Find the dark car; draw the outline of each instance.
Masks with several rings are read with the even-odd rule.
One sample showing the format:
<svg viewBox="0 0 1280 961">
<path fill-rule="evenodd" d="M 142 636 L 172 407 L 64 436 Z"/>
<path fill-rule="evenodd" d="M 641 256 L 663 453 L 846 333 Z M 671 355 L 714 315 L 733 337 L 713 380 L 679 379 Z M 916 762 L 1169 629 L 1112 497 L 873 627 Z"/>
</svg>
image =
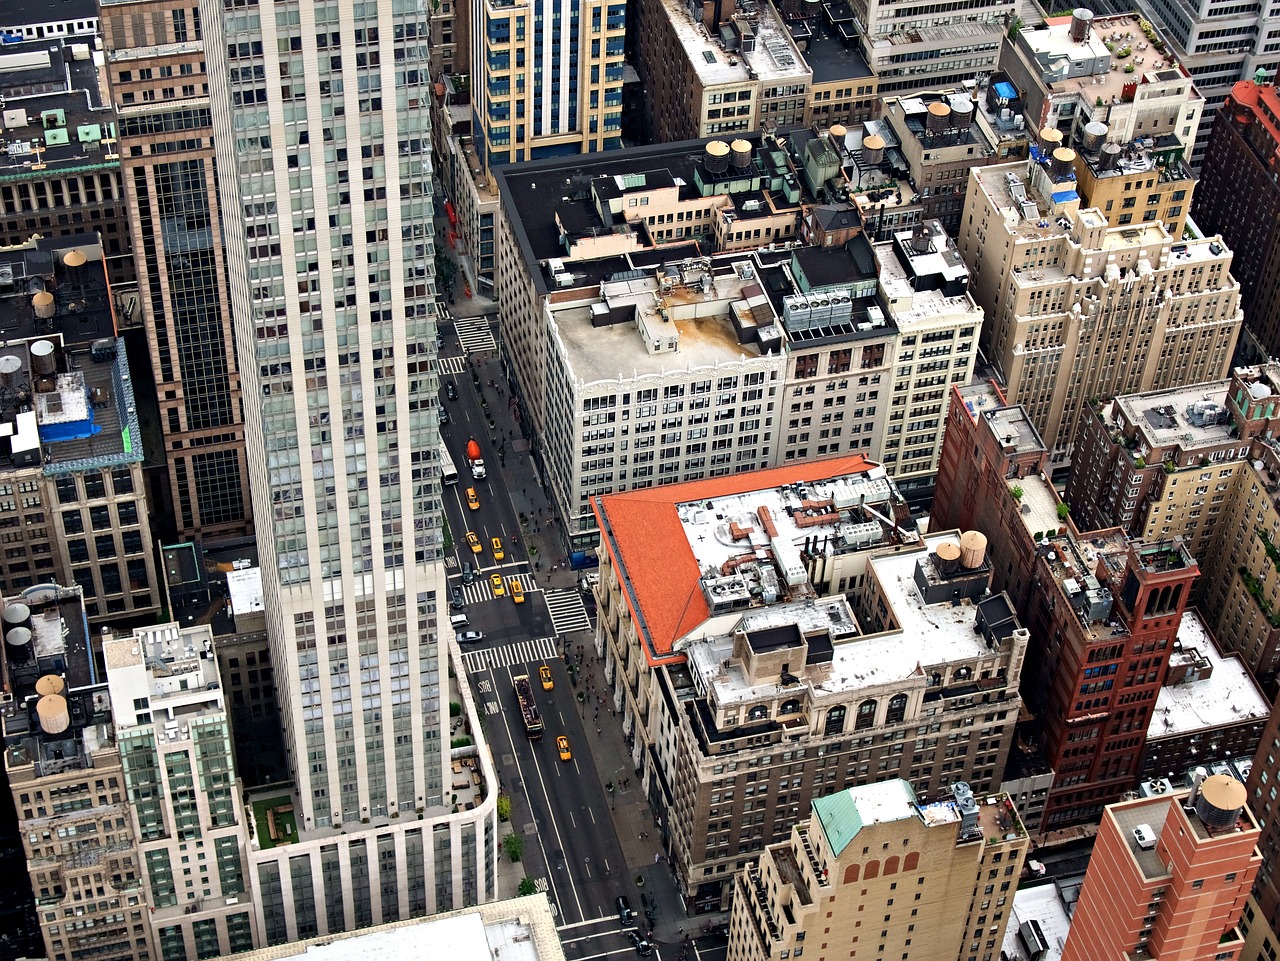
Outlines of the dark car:
<svg viewBox="0 0 1280 961">
<path fill-rule="evenodd" d="M 624 925 L 629 925 L 633 923 L 635 916 L 627 896 L 617 896 L 615 904 L 620 922 Z"/>
<path fill-rule="evenodd" d="M 475 576 L 475 571 L 473 565 L 468 562 L 463 562 L 461 569 L 461 578 L 463 584 L 470 584 L 474 582 Z"/>
<path fill-rule="evenodd" d="M 628 939 L 639 955 L 645 957 L 651 955 L 653 950 L 652 944 L 643 937 L 637 931 L 627 931 L 626 934 Z"/>
<path fill-rule="evenodd" d="M 454 610 L 463 610 L 466 606 L 465 599 L 459 588 L 454 587 L 450 589 L 450 608 Z"/>
<path fill-rule="evenodd" d="M 452 382 L 445 383 L 445 389 L 446 397 L 450 400 L 456 400 L 458 396 L 457 390 L 455 386 Z"/>
<path fill-rule="evenodd" d="M 441 406 L 439 414 L 439 425 L 444 426 L 450 424 L 450 417 L 447 409 L 442 407 Z"/>
</svg>

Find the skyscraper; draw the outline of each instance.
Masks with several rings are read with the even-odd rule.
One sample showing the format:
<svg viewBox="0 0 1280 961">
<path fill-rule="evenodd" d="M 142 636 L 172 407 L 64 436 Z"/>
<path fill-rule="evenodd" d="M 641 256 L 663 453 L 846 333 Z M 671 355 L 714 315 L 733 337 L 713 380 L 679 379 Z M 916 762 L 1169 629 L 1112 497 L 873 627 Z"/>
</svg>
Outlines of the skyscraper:
<svg viewBox="0 0 1280 961">
<path fill-rule="evenodd" d="M 164 536 L 213 540 L 243 536 L 252 531 L 245 462 L 241 386 L 225 291 L 226 277 L 215 183 L 205 48 L 201 16 L 196 3 L 171 0 L 103 0 L 101 21 L 110 94 L 119 115 L 119 152 L 138 277 L 138 296 L 164 437 L 166 469 L 158 502 L 166 504 L 173 530 L 161 532 Z"/>
<path fill-rule="evenodd" d="M 394 0 L 285 2 L 228 0 L 202 6 L 222 210 L 227 222 L 228 295 L 245 386 L 246 442 L 270 644 L 294 786 L 293 796 L 255 813 L 255 820 L 286 814 L 297 830 L 258 832 L 250 857 L 265 942 L 272 943 L 476 903 L 492 896 L 496 784 L 486 752 L 481 751 L 488 790 L 476 808 L 455 812 L 446 804 L 448 649 L 437 628 L 437 609 L 444 585 L 434 350 L 436 320 L 427 65 L 430 5 Z"/>
</svg>

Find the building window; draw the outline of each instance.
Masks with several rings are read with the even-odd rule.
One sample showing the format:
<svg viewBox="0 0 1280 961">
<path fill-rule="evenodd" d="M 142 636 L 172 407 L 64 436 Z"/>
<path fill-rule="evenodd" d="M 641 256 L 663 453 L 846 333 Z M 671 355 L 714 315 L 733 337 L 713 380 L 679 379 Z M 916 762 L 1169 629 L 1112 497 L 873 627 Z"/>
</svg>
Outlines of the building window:
<svg viewBox="0 0 1280 961">
<path fill-rule="evenodd" d="M 874 725 L 877 708 L 877 703 L 873 698 L 860 703 L 858 710 L 855 725 L 855 730 L 869 729 Z"/>
</svg>

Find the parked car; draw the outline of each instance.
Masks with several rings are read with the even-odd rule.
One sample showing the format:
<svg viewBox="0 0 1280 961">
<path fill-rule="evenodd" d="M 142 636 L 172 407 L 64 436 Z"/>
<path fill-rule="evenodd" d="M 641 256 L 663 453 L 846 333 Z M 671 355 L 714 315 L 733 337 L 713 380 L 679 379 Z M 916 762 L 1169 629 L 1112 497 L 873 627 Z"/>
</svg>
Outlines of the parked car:
<svg viewBox="0 0 1280 961">
<path fill-rule="evenodd" d="M 459 644 L 477 643 L 483 640 L 484 634 L 479 631 L 466 631 L 455 634 Z"/>
</svg>

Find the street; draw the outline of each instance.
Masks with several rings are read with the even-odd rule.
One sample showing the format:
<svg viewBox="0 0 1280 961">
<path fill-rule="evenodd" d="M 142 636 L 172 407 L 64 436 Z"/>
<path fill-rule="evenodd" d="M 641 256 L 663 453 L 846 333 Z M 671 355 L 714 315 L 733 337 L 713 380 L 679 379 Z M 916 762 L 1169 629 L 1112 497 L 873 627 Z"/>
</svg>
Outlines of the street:
<svg viewBox="0 0 1280 961">
<path fill-rule="evenodd" d="M 483 640 L 463 646 L 463 657 L 503 787 L 513 798 L 510 828 L 524 839 L 521 869 L 549 897 L 558 920 L 567 956 L 577 961 L 610 956 L 637 956 L 615 907 L 616 897 L 625 895 L 636 913 L 635 931 L 648 934 L 642 889 L 630 875 L 609 811 L 617 796 L 602 785 L 593 752 L 601 737 L 600 704 L 587 702 L 585 675 L 595 662 L 587 654 L 577 683 L 571 678 L 560 646 L 567 640 L 574 651 L 587 640 L 592 622 L 552 537 L 539 537 L 546 516 L 530 511 L 523 520 L 512 499 L 518 492 L 526 504 L 529 491 L 508 488 L 526 479 L 512 469 L 520 456 L 505 397 L 483 379 L 477 388 L 467 352 L 494 349 L 485 318 L 459 319 L 440 354 L 441 401 L 451 420 L 440 432 L 458 469 L 459 481 L 442 489 L 453 548 L 445 555 L 450 587 L 462 591 L 468 630 L 483 632 Z M 527 738 L 514 692 L 514 676 L 528 674 L 546 729 L 539 741 Z M 479 445 L 488 472 L 485 479 L 473 479 L 465 449 L 473 437 Z M 658 943 L 652 956 L 675 959 L 680 950 Z M 524 590 L 524 603 L 515 603 L 509 585 L 514 577 Z M 567 737 L 572 759 L 560 760 L 557 737 Z M 538 672 L 544 664 L 550 668 L 553 688 L 545 691 Z M 463 584 L 463 564 L 475 566 L 473 583 Z M 495 557 L 491 539 L 500 538 L 502 559 Z M 474 489 L 478 508 L 468 506 L 468 488 Z M 503 593 L 498 596 L 491 577 L 500 575 Z M 468 544 L 467 532 L 475 533 L 480 551 Z M 448 383 L 456 390 L 456 400 L 445 397 Z"/>
</svg>

